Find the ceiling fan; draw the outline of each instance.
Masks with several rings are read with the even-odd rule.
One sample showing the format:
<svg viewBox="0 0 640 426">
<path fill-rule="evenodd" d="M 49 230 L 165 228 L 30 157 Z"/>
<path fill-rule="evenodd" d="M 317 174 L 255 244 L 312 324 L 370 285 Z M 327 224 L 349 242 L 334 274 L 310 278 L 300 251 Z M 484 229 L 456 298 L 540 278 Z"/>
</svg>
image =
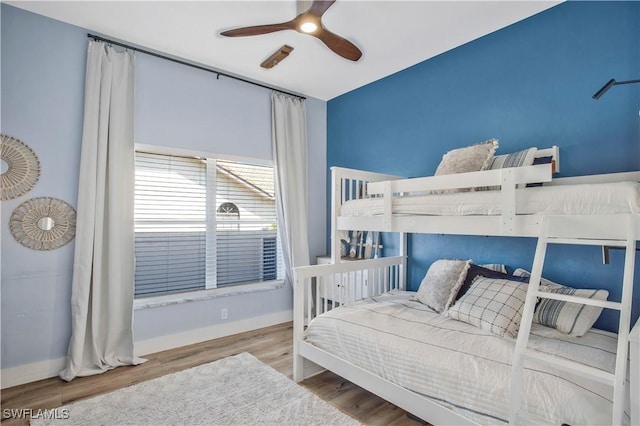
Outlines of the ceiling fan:
<svg viewBox="0 0 640 426">
<path fill-rule="evenodd" d="M 316 37 L 326 45 L 332 51 L 346 59 L 353 61 L 358 61 L 362 55 L 362 53 L 359 48 L 349 41 L 333 33 L 324 27 L 322 23 L 322 16 L 336 0 L 314 0 L 308 8 L 308 1 L 302 1 L 298 2 L 298 15 L 293 19 L 287 22 L 246 27 L 239 28 L 221 32 L 221 35 L 229 37 L 252 36 L 266 34 L 283 30 L 293 30 Z"/>
</svg>

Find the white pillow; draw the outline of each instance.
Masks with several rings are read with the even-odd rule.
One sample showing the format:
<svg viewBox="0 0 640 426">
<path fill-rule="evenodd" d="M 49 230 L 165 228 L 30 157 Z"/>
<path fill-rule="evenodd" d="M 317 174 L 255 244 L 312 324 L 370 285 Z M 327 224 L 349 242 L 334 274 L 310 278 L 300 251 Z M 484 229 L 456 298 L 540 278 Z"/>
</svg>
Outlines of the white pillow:
<svg viewBox="0 0 640 426">
<path fill-rule="evenodd" d="M 480 171 L 488 169 L 490 167 L 493 156 L 498 146 L 498 139 L 491 139 L 475 145 L 452 150 L 443 155 L 442 159 L 437 168 L 435 174 L 437 176 L 461 173 Z M 464 192 L 472 191 L 473 187 L 463 189 L 437 190 L 431 192 L 436 193 Z"/>
<path fill-rule="evenodd" d="M 446 312 L 447 316 L 453 319 L 465 322 L 503 337 L 516 338 L 518 332 L 527 291 L 527 284 L 517 282 L 504 279 L 490 278 L 478 276 L 473 282 L 469 290 Z"/>
<path fill-rule="evenodd" d="M 590 329 L 599 317 L 603 308 L 599 307 L 544 298 L 540 298 L 540 301 L 536 307 L 533 318 L 533 322 L 549 327 L 554 328 L 561 332 L 572 336 L 581 337 Z M 563 286 L 542 277 L 541 282 L 540 290 L 550 292 L 562 294 L 572 295 L 600 300 L 607 300 L 609 294 L 608 290 L 579 289 Z M 530 277 L 530 272 L 520 268 L 514 271 L 513 275 L 520 276 Z"/>
<path fill-rule="evenodd" d="M 455 260 L 441 259 L 432 263 L 421 283 L 417 293 L 417 300 L 439 313 L 447 310 L 453 303 L 458 292 L 464 281 L 472 260 Z"/>
</svg>

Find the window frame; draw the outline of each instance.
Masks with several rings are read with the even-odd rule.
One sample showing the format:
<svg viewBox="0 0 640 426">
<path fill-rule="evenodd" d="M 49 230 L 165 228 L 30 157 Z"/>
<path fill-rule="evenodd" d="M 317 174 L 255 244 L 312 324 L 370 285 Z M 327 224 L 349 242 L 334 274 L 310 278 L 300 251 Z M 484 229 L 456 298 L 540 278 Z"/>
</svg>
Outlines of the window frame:
<svg viewBox="0 0 640 426">
<path fill-rule="evenodd" d="M 275 161 L 250 157 L 222 154 L 217 154 L 194 150 L 157 145 L 134 143 L 134 155 L 139 152 L 162 155 L 203 159 L 206 163 L 206 226 L 205 289 L 162 294 L 146 295 L 134 298 L 138 306 L 147 307 L 155 305 L 150 300 L 156 300 L 166 305 L 167 301 L 199 300 L 214 297 L 218 294 L 236 294 L 239 287 L 248 292 L 262 291 L 283 285 L 286 278 L 277 278 L 273 280 L 253 281 L 228 285 L 220 287 L 217 286 L 217 268 L 216 261 L 217 257 L 216 234 L 217 221 L 216 194 L 216 173 L 209 173 L 209 170 L 217 170 L 216 166 L 217 160 L 235 162 L 260 166 L 272 167 L 275 173 Z M 285 264 L 279 247 L 277 258 L 278 264 Z M 275 206 L 276 224 L 277 224 L 278 210 Z M 279 246 L 280 236 L 277 231 L 276 236 Z M 287 276 L 283 272 L 282 276 Z"/>
</svg>

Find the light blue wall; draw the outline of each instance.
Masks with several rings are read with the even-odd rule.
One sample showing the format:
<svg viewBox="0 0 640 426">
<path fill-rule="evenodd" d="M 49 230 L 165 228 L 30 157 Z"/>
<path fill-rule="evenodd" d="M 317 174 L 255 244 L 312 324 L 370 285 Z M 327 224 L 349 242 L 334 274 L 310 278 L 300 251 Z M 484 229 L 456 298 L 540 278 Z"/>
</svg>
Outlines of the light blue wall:
<svg viewBox="0 0 640 426">
<path fill-rule="evenodd" d="M 207 153 L 245 157 L 271 161 L 271 91 L 222 77 L 218 80 L 214 74 L 146 55 L 136 55 L 135 143 L 185 149 Z M 220 311 L 223 307 L 228 309 L 230 321 L 242 320 L 292 308 L 292 290 L 288 287 L 268 293 L 256 293 L 232 298 L 228 297 L 201 301 L 190 306 L 176 305 L 135 311 L 134 331 L 136 340 L 143 340 L 205 327 L 220 322 Z M 326 156 L 326 102 L 308 98 L 306 102 L 308 126 L 308 154 L 310 159 Z M 325 224 L 324 209 L 309 205 L 310 232 L 310 251 L 312 258 L 324 253 L 325 228 L 320 229 L 315 224 Z M 310 160 L 309 177 L 309 191 L 315 193 L 319 190 L 324 191 L 325 161 L 319 164 Z M 322 198 L 310 197 L 310 203 L 325 199 L 322 191 Z"/>
<path fill-rule="evenodd" d="M 144 54 L 136 54 L 135 134 L 137 143 L 176 147 L 217 154 L 224 154 L 271 160 L 271 121 L 270 110 L 271 106 L 270 91 L 235 80 L 222 77 L 218 80 L 214 74 Z"/>
<path fill-rule="evenodd" d="M 76 207 L 84 91 L 84 75 L 87 43 L 86 34 L 82 29 L 32 14 L 1 4 L 1 92 L 1 132 L 18 138 L 31 147 L 39 157 L 42 172 L 39 181 L 31 192 L 19 198 L 2 202 L 1 240 L 1 353 L 2 368 L 60 357 L 66 354 L 70 330 L 70 302 L 72 269 L 74 242 L 57 250 L 42 252 L 28 249 L 16 242 L 9 231 L 9 218 L 15 207 L 33 197 L 54 196 Z"/>
<path fill-rule="evenodd" d="M 15 200 L 2 202 L 1 233 L 1 365 L 4 369 L 65 356 L 70 335 L 70 303 L 74 243 L 54 251 L 40 252 L 24 248 L 13 239 L 8 226 L 10 214 L 20 203 L 37 196 L 55 196 L 76 206 L 82 126 L 85 67 L 87 43 L 86 30 L 2 4 L 1 8 L 2 66 L 1 133 L 19 137 L 39 155 L 42 169 L 40 181 L 30 193 Z M 147 144 L 265 159 L 271 159 L 270 91 L 209 73 L 167 62 L 137 53 L 135 128 L 136 142 Z M 253 318 L 292 309 L 291 288 L 285 287 L 278 290 L 134 311 L 134 339 L 139 341 L 221 324 L 220 307 L 229 309 L 229 321 Z M 324 204 L 326 171 L 323 162 L 309 164 L 309 191 L 323 198 L 310 200 L 310 243 L 312 256 L 324 254 L 326 229 Z M 309 158 L 326 158 L 326 101 L 307 99 Z"/>
<path fill-rule="evenodd" d="M 433 175 L 442 155 L 449 150 L 495 137 L 500 140 L 499 152 L 507 153 L 531 146 L 560 146 L 561 176 L 567 176 L 640 170 L 640 85 L 615 87 L 597 102 L 590 98 L 608 79 L 626 80 L 640 78 L 640 2 L 568 2 L 328 102 L 328 165 L 361 168 L 411 177 Z M 513 267 L 530 267 L 534 249 L 534 240 L 430 235 L 414 235 L 409 238 L 409 287 L 416 289 L 430 264 L 439 257 L 471 258 L 478 262 L 501 262 Z M 611 265 L 602 265 L 599 248 L 554 247 L 549 253 L 544 275 L 571 286 L 609 288 L 613 299 L 621 297 L 616 283 L 621 281 L 621 252 L 614 252 Z M 640 277 L 636 273 L 633 318 L 640 314 Z M 607 311 L 596 325 L 614 330 L 614 314 Z"/>
</svg>

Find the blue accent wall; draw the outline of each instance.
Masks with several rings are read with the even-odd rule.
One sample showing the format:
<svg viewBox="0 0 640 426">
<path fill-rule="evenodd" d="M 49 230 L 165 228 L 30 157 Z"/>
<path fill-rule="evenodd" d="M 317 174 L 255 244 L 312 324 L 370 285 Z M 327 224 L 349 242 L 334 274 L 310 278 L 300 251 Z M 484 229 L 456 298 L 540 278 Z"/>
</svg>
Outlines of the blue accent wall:
<svg viewBox="0 0 640 426">
<path fill-rule="evenodd" d="M 560 146 L 561 177 L 640 170 L 640 85 L 615 86 L 597 102 L 590 97 L 609 79 L 627 80 L 640 78 L 640 2 L 611 2 L 567 2 L 395 74 L 331 100 L 328 104 L 327 165 L 358 168 L 412 177 L 432 175 L 445 152 L 494 137 L 500 140 L 499 153 L 508 153 L 532 146 L 542 147 Z M 530 269 L 535 247 L 535 239 L 430 235 L 416 234 L 409 237 L 408 286 L 415 291 L 430 264 L 438 258 L 472 258 L 476 263 L 495 262 Z M 620 300 L 623 252 L 613 252 L 611 265 L 602 265 L 600 248 L 556 246 L 549 249 L 543 275 L 566 285 L 583 288 L 608 288 L 611 300 Z M 617 314 L 605 311 L 595 326 L 611 330 L 617 329 Z M 639 270 L 636 275 L 632 318 L 636 320 L 640 312 L 640 274 Z"/>
</svg>

